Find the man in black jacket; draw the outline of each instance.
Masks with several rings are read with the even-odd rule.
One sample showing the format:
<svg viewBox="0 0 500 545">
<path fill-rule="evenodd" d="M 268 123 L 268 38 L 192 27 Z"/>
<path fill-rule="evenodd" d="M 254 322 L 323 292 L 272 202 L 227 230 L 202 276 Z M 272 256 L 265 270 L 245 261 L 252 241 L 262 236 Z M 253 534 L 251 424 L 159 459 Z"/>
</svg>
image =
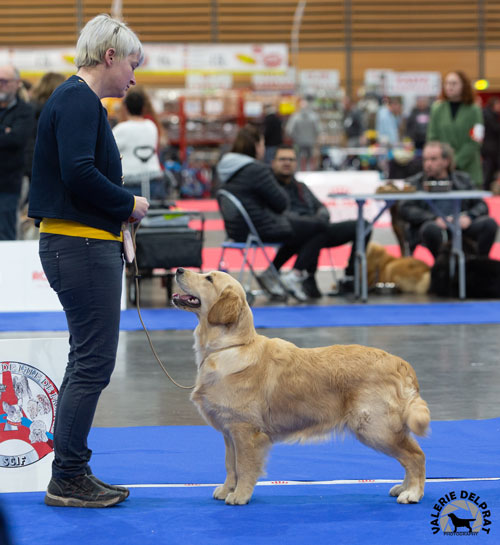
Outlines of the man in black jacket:
<svg viewBox="0 0 500 545">
<path fill-rule="evenodd" d="M 0 66 L 0 240 L 16 240 L 17 213 L 25 160 L 24 154 L 27 143 L 33 137 L 34 125 L 34 115 L 32 107 L 18 98 L 17 93 L 21 86 L 20 74 L 12 65 Z"/>
<path fill-rule="evenodd" d="M 449 224 L 453 221 L 452 213 L 453 207 L 453 200 L 444 200 L 435 203 L 435 207 L 440 211 L 439 215 L 424 201 L 405 201 L 399 204 L 399 213 L 402 219 L 409 223 L 410 233 L 410 248 L 414 248 L 420 242 L 431 251 L 432 255 L 436 258 L 442 247 L 444 241 L 450 234 Z M 451 180 L 453 190 L 473 190 L 473 182 L 467 173 L 454 170 L 453 150 L 447 143 L 439 142 L 428 142 L 423 149 L 423 171 L 405 180 L 415 186 L 417 190 L 423 190 L 423 182 L 434 180 Z M 476 244 L 478 255 L 487 256 L 495 239 L 498 226 L 493 218 L 489 217 L 486 203 L 480 199 L 463 199 L 461 203 L 460 225 L 464 236 Z"/>
<path fill-rule="evenodd" d="M 321 297 L 315 278 L 319 256 L 321 249 L 339 246 L 352 241 L 353 245 L 348 265 L 345 271 L 344 283 L 347 285 L 352 279 L 354 271 L 354 261 L 356 230 L 356 221 L 348 221 L 331 223 L 329 213 L 326 207 L 319 201 L 305 184 L 296 180 L 294 176 L 297 165 L 297 158 L 294 148 L 289 146 L 280 146 L 277 151 L 272 164 L 273 173 L 288 195 L 290 204 L 286 214 L 292 217 L 297 217 L 304 222 L 309 222 L 322 225 L 322 229 L 311 237 L 306 248 L 302 248 L 302 261 L 306 263 L 305 269 L 306 275 L 303 279 L 302 284 L 303 290 L 308 297 L 313 298 Z M 290 245 L 281 247 L 277 253 L 273 263 L 278 270 L 291 257 L 298 251 Z M 283 279 L 286 285 L 286 275 Z"/>
</svg>

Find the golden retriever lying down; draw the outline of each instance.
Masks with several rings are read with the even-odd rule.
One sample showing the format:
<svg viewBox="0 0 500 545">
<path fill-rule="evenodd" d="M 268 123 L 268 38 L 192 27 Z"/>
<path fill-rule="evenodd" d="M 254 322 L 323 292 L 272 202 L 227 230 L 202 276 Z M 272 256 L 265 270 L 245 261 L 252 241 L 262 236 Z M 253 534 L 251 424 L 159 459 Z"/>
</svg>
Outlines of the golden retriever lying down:
<svg viewBox="0 0 500 545">
<path fill-rule="evenodd" d="M 403 483 L 390 489 L 390 494 L 400 503 L 415 503 L 423 497 L 425 478 L 425 455 L 411 434 L 424 435 L 430 422 L 430 414 L 427 404 L 419 395 L 419 385 L 413 368 L 405 361 L 382 350 L 356 345 L 340 345 L 302 350 L 289 342 L 276 338 L 270 339 L 255 332 L 252 313 L 241 285 L 229 275 L 218 271 L 202 274 L 179 268 L 176 273 L 176 281 L 185 294 L 174 294 L 172 300 L 177 307 L 195 313 L 200 321 L 194 332 L 196 362 L 198 369 L 195 387 L 191 398 L 207 422 L 223 434 L 226 448 L 226 481 L 214 491 L 214 497 L 232 505 L 241 505 L 249 502 L 258 478 L 262 475 L 267 454 L 273 443 L 280 441 L 304 441 L 338 431 L 350 430 L 362 443 L 399 460 L 406 472 Z"/>
<path fill-rule="evenodd" d="M 368 287 L 373 287 L 377 282 L 388 283 L 394 283 L 404 293 L 424 294 L 428 292 L 431 278 L 430 267 L 424 262 L 413 257 L 403 257 L 397 258 L 389 254 L 384 247 L 376 243 L 370 242 L 366 248 Z"/>
</svg>

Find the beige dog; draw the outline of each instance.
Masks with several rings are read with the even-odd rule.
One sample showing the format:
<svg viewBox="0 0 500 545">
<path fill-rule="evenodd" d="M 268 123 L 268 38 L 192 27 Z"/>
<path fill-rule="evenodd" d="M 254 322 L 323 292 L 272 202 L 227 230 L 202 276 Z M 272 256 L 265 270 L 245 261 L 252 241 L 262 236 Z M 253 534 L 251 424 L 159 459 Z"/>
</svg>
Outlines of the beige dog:
<svg viewBox="0 0 500 545">
<path fill-rule="evenodd" d="M 366 248 L 368 286 L 373 287 L 377 282 L 388 283 L 394 283 L 403 293 L 424 294 L 429 291 L 431 277 L 430 268 L 425 262 L 410 256 L 397 258 L 389 254 L 385 248 L 381 245 L 376 243 L 370 242 Z"/>
<path fill-rule="evenodd" d="M 361 442 L 398 460 L 406 470 L 405 481 L 389 490 L 399 503 L 415 503 L 423 497 L 425 478 L 425 455 L 409 432 L 424 436 L 430 421 L 430 413 L 426 403 L 419 395 L 419 385 L 413 368 L 405 361 L 382 350 L 355 345 L 302 349 L 284 340 L 258 335 L 254 329 L 253 317 L 242 286 L 228 274 L 217 271 L 204 274 L 178 269 L 175 277 L 184 294 L 174 294 L 173 301 L 177 307 L 197 314 L 199 323 L 194 332 L 196 361 L 198 370 L 195 388 L 191 398 L 207 422 L 225 435 L 227 477 L 224 484 L 215 489 L 214 497 L 232 505 L 241 505 L 249 502 L 258 478 L 263 474 L 266 456 L 273 443 L 280 441 L 304 441 L 336 432 L 351 431 Z"/>
</svg>

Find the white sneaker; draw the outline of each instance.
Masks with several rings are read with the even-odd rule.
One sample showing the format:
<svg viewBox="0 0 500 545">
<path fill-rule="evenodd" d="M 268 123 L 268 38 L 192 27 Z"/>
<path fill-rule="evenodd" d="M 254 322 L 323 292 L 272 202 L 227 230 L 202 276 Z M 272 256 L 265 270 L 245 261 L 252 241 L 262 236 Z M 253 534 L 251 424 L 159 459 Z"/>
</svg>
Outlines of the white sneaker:
<svg viewBox="0 0 500 545">
<path fill-rule="evenodd" d="M 282 275 L 281 280 L 284 285 L 289 293 L 295 297 L 298 301 L 303 302 L 308 301 L 308 297 L 303 290 L 302 283 L 304 279 L 302 275 L 297 275 L 295 271 L 292 270 Z"/>
<path fill-rule="evenodd" d="M 256 278 L 257 279 L 262 288 L 273 296 L 279 297 L 283 297 L 286 295 L 276 276 L 272 270 L 268 269 Z"/>
</svg>

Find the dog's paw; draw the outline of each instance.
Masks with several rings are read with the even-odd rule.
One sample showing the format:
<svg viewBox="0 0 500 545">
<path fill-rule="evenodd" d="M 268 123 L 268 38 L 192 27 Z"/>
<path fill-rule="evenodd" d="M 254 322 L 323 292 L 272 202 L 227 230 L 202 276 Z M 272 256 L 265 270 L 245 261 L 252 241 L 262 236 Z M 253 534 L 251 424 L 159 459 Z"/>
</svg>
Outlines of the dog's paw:
<svg viewBox="0 0 500 545">
<path fill-rule="evenodd" d="M 405 488 L 402 484 L 400 485 L 396 485 L 391 488 L 389 492 L 389 495 L 395 497 L 399 496 L 405 489 Z"/>
<path fill-rule="evenodd" d="M 225 503 L 228 505 L 245 505 L 249 503 L 250 499 L 251 496 L 247 495 L 242 495 L 235 492 L 230 492 L 225 499 Z"/>
<path fill-rule="evenodd" d="M 226 500 L 226 498 L 231 491 L 232 493 L 232 490 L 224 485 L 220 485 L 214 490 L 213 494 L 213 498 L 217 500 Z"/>
<path fill-rule="evenodd" d="M 421 499 L 423 497 L 423 493 L 421 493 L 418 491 L 413 490 L 409 489 L 410 490 L 406 490 L 399 494 L 398 499 L 397 497 L 397 502 L 401 504 L 418 503 Z"/>
</svg>

